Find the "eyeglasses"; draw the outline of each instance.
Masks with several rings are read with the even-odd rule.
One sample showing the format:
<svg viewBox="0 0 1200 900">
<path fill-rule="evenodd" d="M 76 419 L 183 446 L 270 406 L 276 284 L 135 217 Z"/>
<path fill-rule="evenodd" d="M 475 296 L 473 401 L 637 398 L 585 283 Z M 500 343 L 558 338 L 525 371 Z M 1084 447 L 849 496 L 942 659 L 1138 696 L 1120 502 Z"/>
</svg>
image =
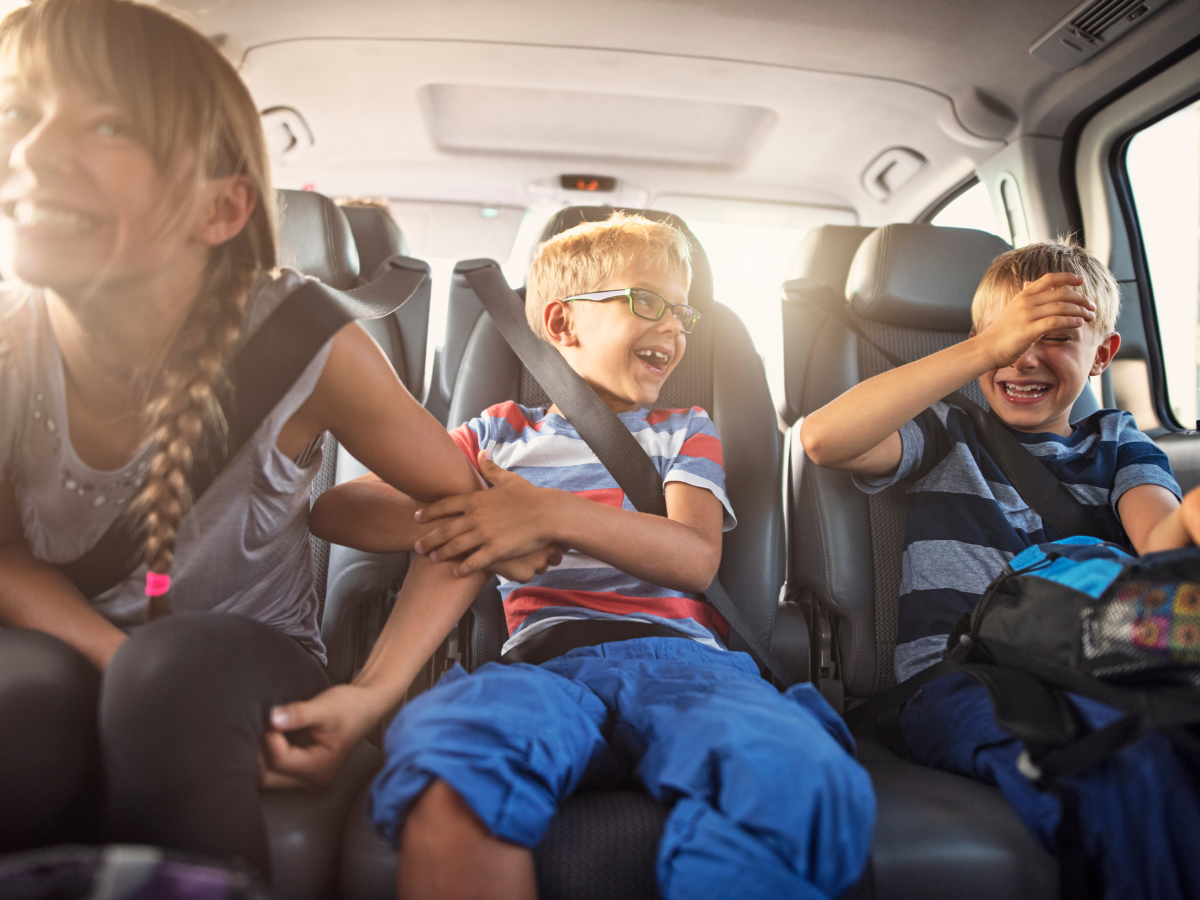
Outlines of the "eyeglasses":
<svg viewBox="0 0 1200 900">
<path fill-rule="evenodd" d="M 683 333 L 690 334 L 700 318 L 700 313 L 691 307 L 683 304 L 671 304 L 658 294 L 644 289 L 627 288 L 622 289 L 585 293 L 568 298 L 562 302 L 570 302 L 578 300 L 603 302 L 621 297 L 628 297 L 631 312 L 638 317 L 653 321 L 659 321 L 667 308 L 671 309 Z"/>
</svg>

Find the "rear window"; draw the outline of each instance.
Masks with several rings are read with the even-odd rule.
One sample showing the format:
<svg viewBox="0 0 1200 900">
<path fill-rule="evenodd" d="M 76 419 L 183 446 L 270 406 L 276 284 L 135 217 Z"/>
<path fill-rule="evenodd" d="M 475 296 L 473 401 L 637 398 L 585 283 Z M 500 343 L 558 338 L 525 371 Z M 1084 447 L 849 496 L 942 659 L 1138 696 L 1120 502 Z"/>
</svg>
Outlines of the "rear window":
<svg viewBox="0 0 1200 900">
<path fill-rule="evenodd" d="M 1196 102 L 1139 131 L 1128 143 L 1124 162 L 1141 235 L 1162 350 L 1169 405 L 1178 423 L 1193 428 L 1198 411 L 1198 308 L 1200 304 L 1200 102 Z"/>
<path fill-rule="evenodd" d="M 998 235 L 1008 240 L 1008 235 L 999 233 L 990 197 L 986 185 L 976 182 L 952 200 L 929 220 L 931 224 L 939 226 L 977 229 Z"/>
</svg>

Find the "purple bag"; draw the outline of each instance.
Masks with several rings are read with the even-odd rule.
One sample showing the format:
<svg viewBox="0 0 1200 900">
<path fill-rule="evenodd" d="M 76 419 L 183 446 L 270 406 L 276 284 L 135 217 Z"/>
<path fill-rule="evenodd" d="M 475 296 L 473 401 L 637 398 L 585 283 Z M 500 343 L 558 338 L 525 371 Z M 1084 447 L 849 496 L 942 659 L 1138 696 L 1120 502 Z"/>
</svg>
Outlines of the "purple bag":
<svg viewBox="0 0 1200 900">
<path fill-rule="evenodd" d="M 0 900 L 270 900 L 270 894 L 247 872 L 164 851 L 159 848 L 136 845 L 112 845 L 97 847 L 66 845 L 0 857 Z"/>
</svg>

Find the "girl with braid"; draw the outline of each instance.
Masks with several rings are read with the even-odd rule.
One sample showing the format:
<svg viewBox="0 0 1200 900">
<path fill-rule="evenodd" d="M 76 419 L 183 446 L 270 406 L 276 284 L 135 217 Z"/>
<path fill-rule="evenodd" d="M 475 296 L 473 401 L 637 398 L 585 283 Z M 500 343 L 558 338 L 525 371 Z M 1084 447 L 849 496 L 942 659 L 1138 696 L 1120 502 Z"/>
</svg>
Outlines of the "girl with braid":
<svg viewBox="0 0 1200 900">
<path fill-rule="evenodd" d="M 446 432 L 408 394 L 371 338 L 353 323 L 333 338 L 193 506 L 188 488 L 190 470 L 225 437 L 219 398 L 228 390 L 230 359 L 304 277 L 276 267 L 274 202 L 258 111 L 235 70 L 204 36 L 157 8 L 124 0 L 36 0 L 0 23 L 0 212 L 12 246 L 11 280 L 0 287 L 0 819 L 0 851 L 71 839 L 151 843 L 200 854 L 243 859 L 269 875 L 270 861 L 260 802 L 261 789 L 319 786 L 333 778 L 349 751 L 392 709 L 469 600 L 451 562 L 416 561 L 382 636 L 355 683 L 330 688 L 319 630 L 307 526 L 310 492 L 326 431 L 392 486 L 424 501 L 477 489 L 476 477 Z M 140 529 L 143 564 L 121 583 L 89 597 L 59 567 L 84 556 L 121 516 Z M 527 579 L 553 552 L 507 564 Z"/>
</svg>

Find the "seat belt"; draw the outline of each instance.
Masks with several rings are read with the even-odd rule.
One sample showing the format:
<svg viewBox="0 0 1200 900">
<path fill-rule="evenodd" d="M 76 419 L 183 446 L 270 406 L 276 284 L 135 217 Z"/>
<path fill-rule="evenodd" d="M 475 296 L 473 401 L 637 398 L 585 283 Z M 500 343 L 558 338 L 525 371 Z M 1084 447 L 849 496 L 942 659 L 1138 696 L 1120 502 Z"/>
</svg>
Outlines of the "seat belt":
<svg viewBox="0 0 1200 900">
<path fill-rule="evenodd" d="M 283 300 L 242 347 L 233 360 L 228 396 L 222 402 L 228 425 L 227 440 L 210 445 L 206 458 L 198 459 L 187 480 L 194 505 L 301 376 L 319 350 L 345 325 L 358 319 L 378 318 L 391 314 L 413 295 L 430 274 L 427 263 L 399 256 L 386 260 L 387 269 L 379 278 L 360 288 L 343 293 L 311 279 Z M 95 598 L 125 580 L 140 566 L 141 539 L 138 522 L 122 513 L 84 556 L 56 567 L 88 598 Z"/>
<path fill-rule="evenodd" d="M 962 409 L 971 418 L 981 442 L 1016 491 L 1061 538 L 1084 534 L 1110 542 L 1115 538 L 1085 507 L 996 417 L 957 390 L 943 400 Z M 895 368 L 909 364 L 872 341 L 848 311 L 845 303 L 833 289 L 815 279 L 802 278 L 787 282 L 783 287 L 790 296 L 795 296 L 824 312 L 850 330 L 860 339 L 875 349 Z"/>
<path fill-rule="evenodd" d="M 642 512 L 666 517 L 667 513 L 663 484 L 656 468 L 642 447 L 610 408 L 554 348 L 537 337 L 528 326 L 521 298 L 509 286 L 498 265 L 492 260 L 478 259 L 457 263 L 454 273 L 465 278 L 513 351 L 616 481 L 635 508 Z M 795 681 L 762 645 L 718 579 L 714 579 L 703 595 L 748 647 L 757 664 L 785 688 Z"/>
</svg>

